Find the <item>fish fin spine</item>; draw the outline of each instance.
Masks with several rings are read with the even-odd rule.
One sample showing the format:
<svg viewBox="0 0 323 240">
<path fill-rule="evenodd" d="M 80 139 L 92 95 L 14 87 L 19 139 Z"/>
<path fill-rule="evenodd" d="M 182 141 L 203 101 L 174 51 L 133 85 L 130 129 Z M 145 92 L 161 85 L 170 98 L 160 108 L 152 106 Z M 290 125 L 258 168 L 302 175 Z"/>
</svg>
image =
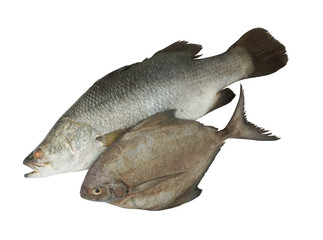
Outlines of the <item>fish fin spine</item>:
<svg viewBox="0 0 323 240">
<path fill-rule="evenodd" d="M 275 72 L 286 65 L 288 60 L 288 55 L 287 57 L 285 46 L 275 39 L 267 30 L 260 28 L 256 28 L 251 30 L 246 33 L 235 43 L 227 51 L 233 51 L 238 47 L 245 49 L 250 55 L 252 59 L 254 71 L 248 76 L 248 78 L 267 75 Z"/>
<path fill-rule="evenodd" d="M 259 127 L 252 123 L 247 120 L 244 105 L 245 101 L 244 100 L 244 94 L 243 89 L 241 84 L 240 86 L 240 95 L 238 104 L 233 115 L 225 129 L 225 131 L 230 132 L 230 138 L 249 139 L 254 140 L 267 141 L 271 141 L 280 139 L 280 138 L 272 134 L 266 130 L 260 127 Z"/>
</svg>

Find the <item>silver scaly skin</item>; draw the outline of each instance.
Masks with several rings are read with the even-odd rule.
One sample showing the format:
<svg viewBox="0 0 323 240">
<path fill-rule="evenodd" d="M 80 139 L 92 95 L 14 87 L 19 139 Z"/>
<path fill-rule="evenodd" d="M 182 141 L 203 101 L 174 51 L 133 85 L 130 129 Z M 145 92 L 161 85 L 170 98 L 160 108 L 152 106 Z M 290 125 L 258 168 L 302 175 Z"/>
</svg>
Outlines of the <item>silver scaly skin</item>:
<svg viewBox="0 0 323 240">
<path fill-rule="evenodd" d="M 60 173 L 83 170 L 89 168 L 96 158 L 105 148 L 96 138 L 115 130 L 128 128 L 159 112 L 175 108 L 177 118 L 194 120 L 217 108 L 222 106 L 231 101 L 234 95 L 231 90 L 225 91 L 225 87 L 241 79 L 265 75 L 275 72 L 286 64 L 287 58 L 284 46 L 277 41 L 265 30 L 260 28 L 251 30 L 243 36 L 223 54 L 203 59 L 197 59 L 197 53 L 202 49 L 200 45 L 177 42 L 158 52 L 150 58 L 138 63 L 118 69 L 99 80 L 75 102 L 73 106 L 61 117 L 40 145 L 25 159 L 24 163 L 35 170 L 31 173 L 26 174 L 25 177 L 42 177 Z"/>
</svg>

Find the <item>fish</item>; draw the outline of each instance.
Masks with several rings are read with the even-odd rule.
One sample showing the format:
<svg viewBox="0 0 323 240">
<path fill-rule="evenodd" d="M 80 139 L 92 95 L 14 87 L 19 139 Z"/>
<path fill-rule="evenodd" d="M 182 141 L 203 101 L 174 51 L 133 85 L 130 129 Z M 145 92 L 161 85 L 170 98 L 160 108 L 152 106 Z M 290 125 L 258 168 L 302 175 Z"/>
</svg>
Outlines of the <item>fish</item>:
<svg viewBox="0 0 323 240">
<path fill-rule="evenodd" d="M 25 174 L 26 178 L 39 177 L 45 177 L 57 174 L 84 170 L 89 168 L 102 152 L 109 146 L 101 142 L 100 137 L 112 132 L 116 134 L 114 141 L 120 137 L 118 130 L 130 128 L 159 112 L 176 109 L 175 114 L 177 118 L 195 120 L 214 110 L 227 104 L 233 99 L 234 94 L 227 86 L 239 80 L 267 75 L 277 71 L 286 65 L 288 59 L 285 47 L 266 30 L 261 28 L 255 28 L 246 33 L 225 52 L 212 57 L 202 58 L 198 54 L 202 48 L 201 45 L 180 41 L 176 42 L 154 54 L 152 57 L 141 62 L 123 67 L 108 74 L 94 83 L 58 120 L 43 140 L 25 159 L 23 163 L 32 169 L 32 172 Z"/>
<path fill-rule="evenodd" d="M 107 149 L 98 158 L 88 171 L 81 187 L 80 194 L 83 199 L 109 203 L 123 208 L 149 210 L 162 210 L 179 206 L 196 198 L 200 195 L 202 190 L 197 187 L 227 139 L 232 138 L 269 141 L 278 140 L 278 137 L 255 125 L 247 120 L 244 105 L 244 94 L 241 86 L 239 101 L 233 115 L 225 128 L 220 130 L 210 126 L 206 126 L 194 120 L 187 120 L 175 118 L 175 110 L 170 110 L 156 114 L 132 128 L 125 133 Z"/>
</svg>

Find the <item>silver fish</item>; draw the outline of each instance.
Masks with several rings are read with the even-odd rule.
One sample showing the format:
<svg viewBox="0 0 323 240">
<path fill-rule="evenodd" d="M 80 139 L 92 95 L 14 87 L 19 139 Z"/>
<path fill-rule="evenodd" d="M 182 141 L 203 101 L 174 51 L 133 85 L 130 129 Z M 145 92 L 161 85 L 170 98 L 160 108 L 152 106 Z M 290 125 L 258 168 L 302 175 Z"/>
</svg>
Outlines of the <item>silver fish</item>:
<svg viewBox="0 0 323 240">
<path fill-rule="evenodd" d="M 223 89 L 238 80 L 270 74 L 282 68 L 288 62 L 285 47 L 276 40 L 264 29 L 258 28 L 246 33 L 224 53 L 216 56 L 202 59 L 196 59 L 202 47 L 196 44 L 190 44 L 184 41 L 177 42 L 154 54 L 151 58 L 135 64 L 121 68 L 107 75 L 98 81 L 76 101 L 74 105 L 63 114 L 44 139 L 24 161 L 25 165 L 31 167 L 34 171 L 25 175 L 25 177 L 42 177 L 60 173 L 83 170 L 88 169 L 96 158 L 104 151 L 105 147 L 100 141 L 98 137 L 119 129 L 126 129 L 159 112 L 171 109 L 176 109 L 176 117 L 184 119 L 194 120 L 217 108 L 222 106 L 231 101 L 234 95 L 230 89 Z"/>
<path fill-rule="evenodd" d="M 225 140 L 229 138 L 240 138 L 258 140 L 277 140 L 277 137 L 247 121 L 245 116 L 244 105 L 244 95 L 241 87 L 239 102 L 232 117 L 225 129 L 219 131 L 212 127 L 207 127 L 193 120 L 181 120 L 174 117 L 173 110 L 159 113 L 149 118 L 128 131 L 99 157 L 89 170 L 82 185 L 80 193 L 83 198 L 90 200 L 107 202 L 120 207 L 150 210 L 159 210 L 174 207 L 187 202 L 199 196 L 201 191 L 198 187 L 199 183 L 223 145 Z"/>
</svg>

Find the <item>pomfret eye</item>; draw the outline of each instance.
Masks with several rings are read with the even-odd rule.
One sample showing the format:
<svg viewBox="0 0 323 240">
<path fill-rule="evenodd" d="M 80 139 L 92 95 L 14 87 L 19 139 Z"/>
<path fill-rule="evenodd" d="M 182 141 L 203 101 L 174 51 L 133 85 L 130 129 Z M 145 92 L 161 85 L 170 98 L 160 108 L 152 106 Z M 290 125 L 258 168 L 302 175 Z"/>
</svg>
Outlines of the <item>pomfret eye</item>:
<svg viewBox="0 0 323 240">
<path fill-rule="evenodd" d="M 92 194 L 98 196 L 96 195 L 101 195 L 103 192 L 104 191 L 100 188 L 95 188 L 92 190 Z"/>
<path fill-rule="evenodd" d="M 43 154 L 41 150 L 39 149 L 35 151 L 34 150 L 33 156 L 34 158 L 41 159 L 43 156 Z"/>
</svg>

